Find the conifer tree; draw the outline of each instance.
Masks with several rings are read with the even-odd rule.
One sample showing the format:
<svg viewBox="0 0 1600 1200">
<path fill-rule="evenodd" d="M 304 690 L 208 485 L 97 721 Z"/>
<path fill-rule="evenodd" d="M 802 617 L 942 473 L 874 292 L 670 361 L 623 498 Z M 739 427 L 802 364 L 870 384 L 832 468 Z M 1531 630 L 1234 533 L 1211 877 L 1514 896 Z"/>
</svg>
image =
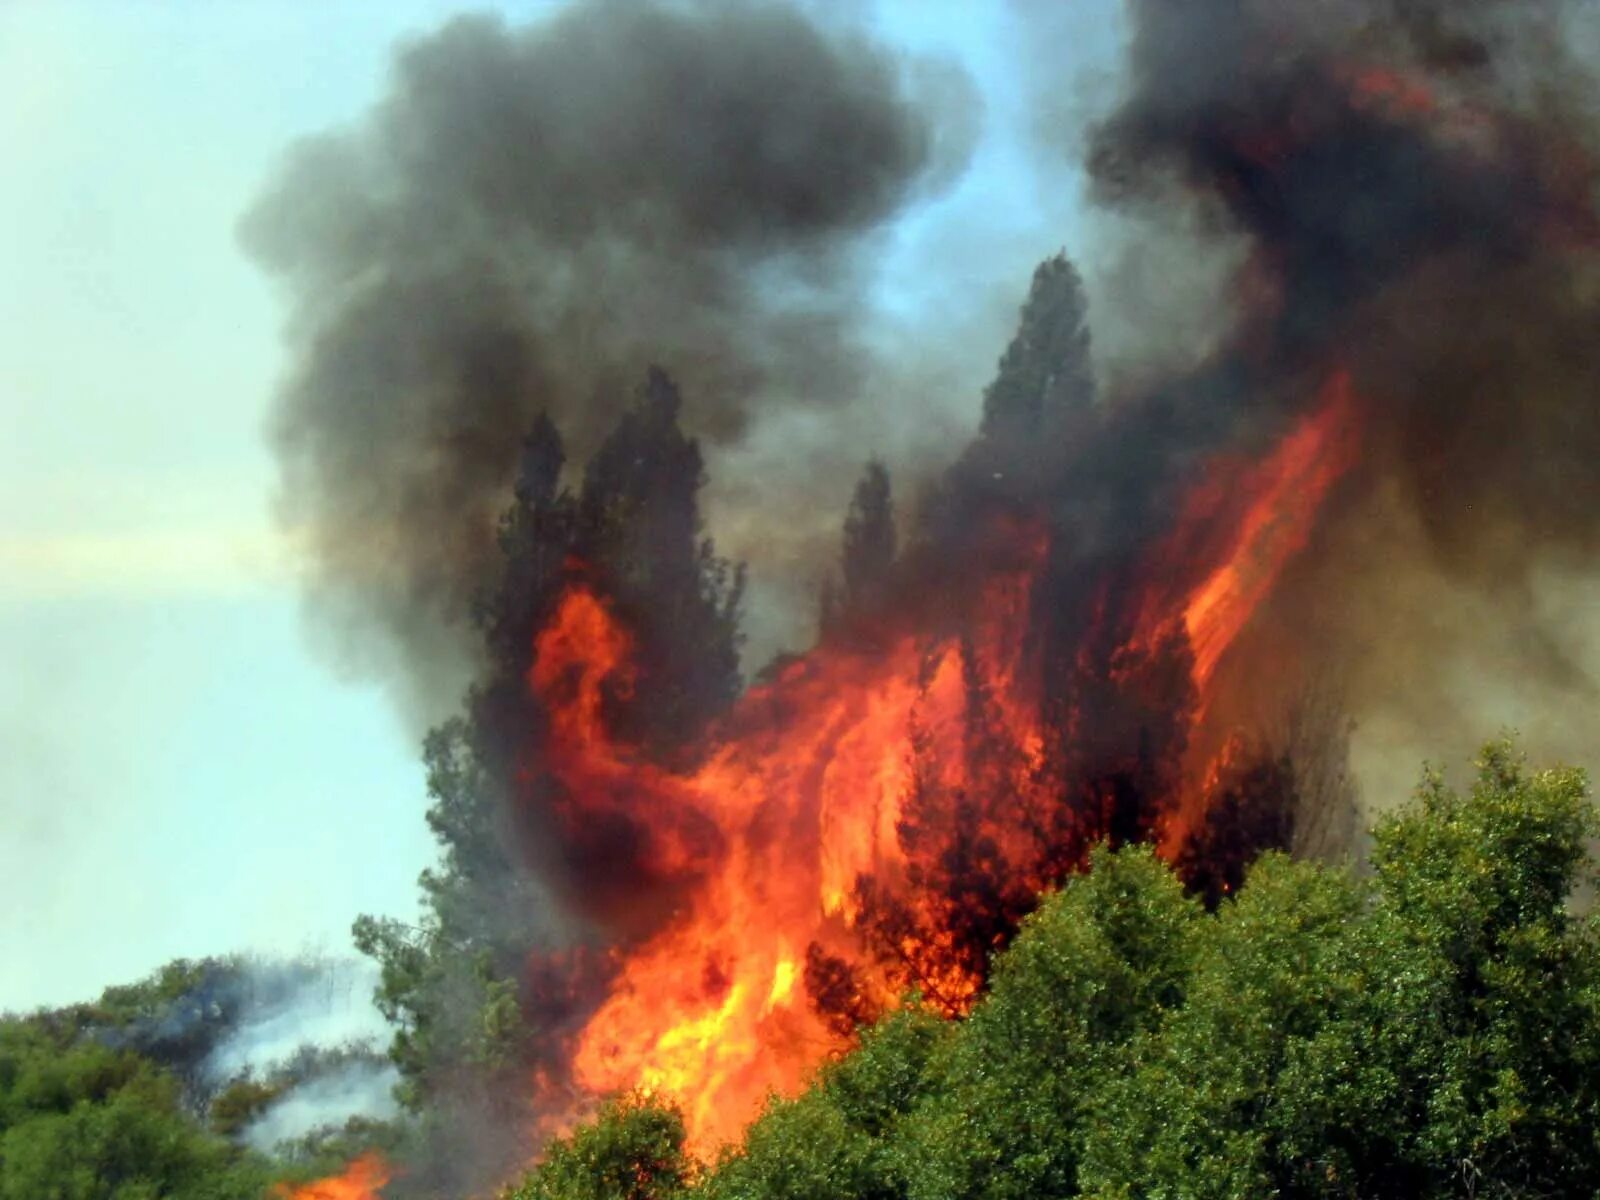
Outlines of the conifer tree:
<svg viewBox="0 0 1600 1200">
<path fill-rule="evenodd" d="M 1017 452 L 1052 443 L 1064 416 L 1094 403 L 1095 387 L 1089 355 L 1090 340 L 1086 302 L 1079 273 L 1063 253 L 1039 264 L 1021 312 L 1018 330 L 1000 361 L 995 379 L 985 391 L 980 435 L 1003 452 Z"/>
<path fill-rule="evenodd" d="M 745 570 L 717 556 L 712 542 L 704 536 L 698 497 L 706 478 L 698 442 L 684 433 L 677 422 L 682 402 L 677 386 L 663 370 L 652 366 L 638 399 L 589 462 L 578 501 L 577 552 L 603 571 L 607 585 L 637 639 L 639 684 L 631 701 L 613 714 L 620 733 L 667 757 L 691 744 L 707 723 L 729 705 L 739 692 L 740 615 Z"/>
<path fill-rule="evenodd" d="M 894 505 L 889 474 L 885 465 L 875 458 L 868 462 L 856 487 L 844 522 L 841 559 L 845 607 L 854 612 L 870 612 L 882 603 L 897 551 Z"/>
</svg>

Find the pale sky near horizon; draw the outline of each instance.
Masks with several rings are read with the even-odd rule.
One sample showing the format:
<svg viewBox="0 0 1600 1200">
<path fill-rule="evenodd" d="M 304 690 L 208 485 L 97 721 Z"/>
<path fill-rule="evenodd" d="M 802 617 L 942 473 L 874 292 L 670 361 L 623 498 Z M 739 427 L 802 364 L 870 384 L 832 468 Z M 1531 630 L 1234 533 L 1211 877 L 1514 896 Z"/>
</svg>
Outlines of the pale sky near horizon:
<svg viewBox="0 0 1600 1200">
<path fill-rule="evenodd" d="M 294 555 L 271 517 L 275 470 L 263 429 L 283 360 L 280 304 L 235 243 L 234 226 L 292 140 L 355 120 L 379 98 L 395 38 L 432 29 L 462 7 L 442 0 L 382 3 L 19 2 L 0 7 L 0 139 L 7 185 L 0 188 L 0 888 L 0 1011 L 84 999 L 183 954 L 345 952 L 357 912 L 414 913 L 415 876 L 432 858 L 416 741 L 375 686 L 339 678 L 313 653 L 300 616 Z M 893 43 L 959 57 L 980 82 L 994 123 L 1019 102 L 1007 93 L 997 7 L 883 0 L 877 22 Z M 1015 146 L 990 139 L 961 186 L 972 196 L 1019 197 L 1013 224 L 1039 237 L 1040 255 L 1067 241 L 1023 201 Z M 521 20 L 550 3 L 499 5 Z"/>
</svg>

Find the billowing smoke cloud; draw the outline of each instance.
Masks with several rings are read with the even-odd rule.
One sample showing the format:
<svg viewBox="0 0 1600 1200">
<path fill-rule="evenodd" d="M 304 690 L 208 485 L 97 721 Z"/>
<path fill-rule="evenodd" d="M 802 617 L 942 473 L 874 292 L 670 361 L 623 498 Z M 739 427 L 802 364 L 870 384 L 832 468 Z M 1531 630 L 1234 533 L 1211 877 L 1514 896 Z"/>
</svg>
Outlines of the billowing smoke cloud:
<svg viewBox="0 0 1600 1200">
<path fill-rule="evenodd" d="M 361 129 L 303 143 L 241 226 L 246 247 L 289 291 L 296 361 L 274 418 L 286 520 L 309 541 L 314 598 L 347 661 L 362 671 L 394 672 L 434 706 L 453 704 L 470 657 L 463 619 L 494 563 L 494 516 L 506 505 L 520 438 L 538 411 L 549 411 L 581 458 L 633 396 L 647 363 L 661 362 L 682 384 L 687 426 L 714 446 L 735 447 L 774 417 L 859 405 L 873 372 L 863 327 L 872 235 L 913 200 L 933 194 L 960 169 L 972 134 L 973 93 L 954 70 L 899 60 L 857 36 L 821 29 L 784 4 L 633 4 L 599 0 L 522 29 L 485 17 L 460 18 L 398 55 L 389 96 Z M 792 511 L 793 497 L 767 496 L 773 512 Z"/>
<path fill-rule="evenodd" d="M 1593 32 L 1582 5 L 1345 0 L 1313 7 L 1244 0 L 1197 4 L 1147 0 L 1132 5 L 1128 91 L 1089 142 L 1096 197 L 1120 220 L 1197 243 L 1232 276 L 1227 302 L 1237 315 L 1198 368 L 1139 391 L 1150 416 L 1131 446 L 1144 464 L 1205 454 L 1222 440 L 1249 447 L 1310 408 L 1330 371 L 1347 370 L 1359 405 L 1361 454 L 1318 536 L 1252 634 L 1258 652 L 1235 657 L 1257 669 L 1237 689 L 1263 703 L 1263 659 L 1292 654 L 1338 681 L 1353 712 L 1367 723 L 1368 765 L 1397 756 L 1412 772 L 1419 749 L 1460 751 L 1454 740 L 1484 736 L 1497 718 L 1521 723 L 1556 752 L 1584 755 L 1592 738 L 1595 657 L 1578 613 L 1600 542 L 1600 356 L 1593 351 L 1600 318 L 1594 80 L 1565 46 Z M 1157 259 L 1164 240 L 1151 237 L 1143 262 L 1179 280 L 1195 275 L 1182 257 Z M 1133 309 L 1103 277 L 1101 314 Z"/>
</svg>

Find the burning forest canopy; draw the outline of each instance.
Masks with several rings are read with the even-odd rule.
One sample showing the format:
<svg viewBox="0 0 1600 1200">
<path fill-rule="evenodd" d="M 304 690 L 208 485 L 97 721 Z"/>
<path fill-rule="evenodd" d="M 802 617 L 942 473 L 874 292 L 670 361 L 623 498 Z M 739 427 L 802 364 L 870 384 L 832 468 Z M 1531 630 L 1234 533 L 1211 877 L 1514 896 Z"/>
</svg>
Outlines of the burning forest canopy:
<svg viewBox="0 0 1600 1200">
<path fill-rule="evenodd" d="M 403 1032 L 395 1050 L 413 1103 L 457 1115 L 448 1138 L 493 1130 L 516 1153 L 598 1095 L 639 1087 L 682 1106 L 692 1148 L 709 1153 L 911 989 L 949 1017 L 968 1012 L 1018 922 L 1100 842 L 1152 841 L 1213 904 L 1269 846 L 1333 855 L 1357 849 L 1345 763 L 1350 719 L 1380 718 L 1417 663 L 1452 651 L 1454 594 L 1502 614 L 1527 603 L 1543 572 L 1588 562 L 1595 530 L 1594 180 L 1580 65 L 1560 53 L 1564 14 L 1492 4 L 1414 8 L 1135 5 L 1126 92 L 1086 138 L 1094 199 L 1113 213 L 1223 247 L 1231 325 L 1180 369 L 1153 358 L 1098 378 L 1083 283 L 1064 256 L 1039 267 L 969 443 L 897 505 L 888 469 L 868 463 L 823 586 L 814 648 L 740 677 L 745 568 L 716 552 L 701 515 L 702 439 L 751 443 L 793 406 L 822 406 L 820 458 L 855 457 L 849 396 L 892 373 L 851 336 L 871 231 L 949 171 L 948 103 L 882 49 L 775 7 L 668 9 L 584 5 L 527 32 L 464 20 L 404 53 L 390 102 L 362 136 L 308 145 L 246 226 L 264 261 L 303 296 L 306 353 L 279 413 L 285 470 L 325 565 L 322 591 L 426 672 L 461 627 L 482 643 L 465 716 L 436 730 L 427 749 L 445 865 L 423 881 L 433 916 L 421 931 L 365 919 L 357 937 L 390 971 L 383 997 Z M 1589 695 L 1548 630 L 1530 630 L 1521 664 L 1567 696 Z M 746 522 L 779 538 L 806 496 L 777 493 Z"/>
<path fill-rule="evenodd" d="M 309 536 L 313 607 L 355 661 L 388 673 L 413 712 L 468 679 L 463 706 L 425 741 L 440 864 L 422 877 L 423 924 L 362 917 L 355 938 L 384 968 L 380 995 L 416 1136 L 392 1195 L 462 1194 L 506 1178 L 610 1095 L 635 1095 L 551 1155 L 559 1174 L 617 1128 L 710 1161 L 873 1029 L 859 1067 L 830 1067 L 814 1095 L 850 1090 L 856 1072 L 1012 1020 L 993 964 L 1024 962 L 1052 920 L 1113 921 L 1106 904 L 1270 959 L 1273 904 L 1329 931 L 1328 962 L 1382 973 L 1398 927 L 1335 936 L 1362 906 L 1357 883 L 1278 861 L 1232 901 L 1264 850 L 1329 861 L 1363 854 L 1355 787 L 1392 788 L 1388 767 L 1516 712 L 1547 749 L 1586 753 L 1596 690 L 1581 649 L 1600 547 L 1600 300 L 1596 90 L 1582 4 L 1138 0 L 1127 5 L 1126 71 L 1096 109 L 1067 129 L 1059 97 L 1040 96 L 1036 153 L 1081 152 L 1099 250 L 1087 276 L 1063 253 L 1015 284 L 1016 326 L 962 436 L 930 447 L 950 408 L 927 367 L 992 354 L 938 319 L 873 337 L 873 265 L 890 226 L 959 179 L 975 139 L 971 83 L 783 4 L 578 4 L 526 29 L 465 17 L 402 50 L 385 101 L 362 127 L 300 145 L 243 223 L 245 244 L 285 289 L 296 358 L 274 418 L 288 520 Z M 1051 1195 L 1126 1184 L 1128 1146 L 1099 1141 L 1013 1194 L 941 1176 L 922 1195 Z M 1216 999 L 1231 977 L 1163 962 L 1135 981 L 1124 1037 L 1185 996 Z M 1528 796 L 1576 806 L 1572 777 L 1524 779 L 1499 750 L 1487 760 L 1480 803 L 1536 824 Z M 1376 1159 L 1350 1147 L 1284 1167 L 1308 1194 L 1348 1194 Z M 1413 816 L 1379 843 L 1400 912 L 1427 840 Z M 1226 1044 L 1215 1013 L 1185 1019 L 1162 1052 L 1179 1075 L 1192 1045 Z M 1182 327 L 1144 305 L 1161 276 L 1207 309 Z M 365 1158 L 313 1196 L 374 1194 L 390 1171 Z M 751 622 L 808 648 L 752 662 L 744 639 Z M 1022 12 L 1045 56 L 1071 54 L 1054 18 Z M 1108 1085 L 1136 1129 L 1152 1076 Z M 1495 824 L 1436 785 L 1431 815 Z M 1558 906 L 1578 859 L 1534 882 Z M 1516 924 L 1536 908 L 1507 867 Z M 1432 1181 L 1413 1145 L 1389 1164 Z M 1410 1059 L 1391 1082 L 1433 1079 Z M 1015 1168 L 1027 1141 L 990 1150 Z M 817 493 L 859 470 L 855 492 Z"/>
</svg>

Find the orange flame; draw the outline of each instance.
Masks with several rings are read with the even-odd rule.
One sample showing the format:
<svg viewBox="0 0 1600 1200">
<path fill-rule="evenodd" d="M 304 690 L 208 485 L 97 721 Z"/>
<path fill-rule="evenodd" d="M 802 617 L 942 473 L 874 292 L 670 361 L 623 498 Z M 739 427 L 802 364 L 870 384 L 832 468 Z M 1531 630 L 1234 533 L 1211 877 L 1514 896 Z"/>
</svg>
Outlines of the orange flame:
<svg viewBox="0 0 1600 1200">
<path fill-rule="evenodd" d="M 970 809 L 965 797 L 1004 797 L 980 835 L 1003 861 L 1027 862 L 1023 814 L 1063 803 L 1050 789 L 1036 681 L 1025 658 L 1033 586 L 1049 547 L 1043 533 L 1029 552 L 985 582 L 965 634 L 883 633 L 866 649 L 829 639 L 739 700 L 698 769 L 670 772 L 615 736 L 606 722 L 608 697 L 626 695 L 633 685 L 633 640 L 603 597 L 586 581 L 571 582 L 536 640 L 527 682 L 550 716 L 542 761 L 561 787 L 555 815 L 576 831 L 592 820 L 629 815 L 642 827 L 650 867 L 674 881 L 675 911 L 662 914 L 651 936 L 618 950 L 609 992 L 577 1036 L 570 1063 L 577 1085 L 595 1095 L 635 1089 L 676 1102 L 684 1111 L 691 1150 L 704 1154 L 737 1137 L 771 1092 L 792 1093 L 843 1039 L 808 996 L 807 969 L 815 949 L 846 960 L 856 985 L 879 1010 L 895 1002 L 897 985 L 888 965 L 862 949 L 860 878 L 916 905 L 908 799 L 930 788 Z M 1328 382 L 1315 409 L 1257 462 L 1217 456 L 1180 506 L 1176 522 L 1149 562 L 1131 649 L 1181 627 L 1193 650 L 1193 679 L 1201 698 L 1225 654 L 1294 556 L 1307 544 L 1324 497 L 1355 459 L 1355 418 L 1349 380 L 1342 372 Z M 970 1005 L 982 980 L 943 952 L 939 924 L 897 935 L 896 950 L 933 959 L 931 983 L 952 1011 Z M 966 752 L 976 705 L 1015 751 L 1001 764 Z"/>
<path fill-rule="evenodd" d="M 392 1173 L 382 1156 L 373 1151 L 353 1159 L 341 1174 L 294 1187 L 286 1184 L 275 1185 L 273 1193 L 277 1200 L 381 1200 L 381 1189 L 391 1181 Z"/>
<path fill-rule="evenodd" d="M 841 1040 L 813 1011 L 802 984 L 809 946 L 849 946 L 857 876 L 895 877 L 904 860 L 896 830 L 911 779 L 911 730 L 921 726 L 935 741 L 955 737 L 966 701 L 956 638 L 926 644 L 906 634 L 868 652 L 826 644 L 744 698 L 729 719 L 726 739 L 698 770 L 685 776 L 665 772 L 612 738 L 601 714 L 606 691 L 628 686 L 630 638 L 598 595 L 581 583 L 570 588 L 537 641 L 528 681 L 552 711 L 547 761 L 572 798 L 567 820 L 581 820 L 617 805 L 650 812 L 653 859 L 699 879 L 677 911 L 647 943 L 627 954 L 609 997 L 580 1034 L 572 1065 L 579 1083 L 597 1093 L 636 1088 L 674 1100 L 684 1107 L 692 1148 L 704 1151 L 737 1135 L 771 1090 L 792 1091 Z M 993 584 L 989 627 L 979 648 L 1017 713 L 1018 668 L 1003 656 L 1020 645 L 1027 583 L 1012 577 Z M 893 1002 L 893 988 L 868 969 L 864 979 L 881 1005 Z M 954 783 L 961 768 L 953 761 L 943 768 Z"/>
<path fill-rule="evenodd" d="M 1300 421 L 1264 459 L 1254 463 L 1219 455 L 1187 498 L 1174 529 L 1152 555 L 1156 565 L 1195 560 L 1196 546 L 1207 547 L 1204 560 L 1216 564 L 1184 596 L 1157 590 L 1147 598 L 1134 642 L 1147 645 L 1175 614 L 1180 614 L 1194 654 L 1193 675 L 1204 713 L 1207 688 L 1221 659 L 1277 581 L 1286 565 L 1305 547 L 1328 492 L 1355 462 L 1358 446 L 1354 399 L 1348 373 L 1341 370 L 1330 378 L 1312 412 Z M 1171 576 L 1152 568 L 1150 577 L 1164 580 Z"/>
<path fill-rule="evenodd" d="M 1195 676 L 1203 694 L 1220 658 L 1271 589 L 1286 564 L 1306 546 L 1316 516 L 1329 489 L 1353 463 L 1357 447 L 1348 374 L 1340 372 L 1329 383 L 1320 407 L 1281 442 L 1267 459 L 1230 485 L 1240 494 L 1254 497 L 1233 530 L 1228 556 L 1192 594 L 1184 608 L 1184 620 L 1195 655 Z"/>
</svg>

